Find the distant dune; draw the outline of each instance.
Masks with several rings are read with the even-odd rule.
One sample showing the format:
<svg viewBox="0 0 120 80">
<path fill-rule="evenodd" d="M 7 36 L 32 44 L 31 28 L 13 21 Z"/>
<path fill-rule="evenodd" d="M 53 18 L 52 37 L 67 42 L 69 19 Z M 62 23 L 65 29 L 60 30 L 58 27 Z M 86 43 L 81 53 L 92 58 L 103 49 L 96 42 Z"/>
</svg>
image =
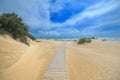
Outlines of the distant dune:
<svg viewBox="0 0 120 80">
<path fill-rule="evenodd" d="M 83 45 L 78 45 L 77 42 L 69 41 L 64 41 L 66 46 L 66 62 L 67 72 L 67 76 L 69 80 L 120 80 L 120 49 L 120 42 L 106 41 L 98 40 L 94 40 L 90 43 L 86 43 Z M 64 42 L 62 41 L 48 40 L 44 40 L 40 42 L 31 41 L 29 46 L 26 45 L 12 39 L 8 36 L 5 37 L 1 36 L 0 37 L 0 80 L 39 80 L 43 77 L 44 73 L 47 69 L 47 68 L 53 57 L 59 48 L 59 46 Z"/>
</svg>

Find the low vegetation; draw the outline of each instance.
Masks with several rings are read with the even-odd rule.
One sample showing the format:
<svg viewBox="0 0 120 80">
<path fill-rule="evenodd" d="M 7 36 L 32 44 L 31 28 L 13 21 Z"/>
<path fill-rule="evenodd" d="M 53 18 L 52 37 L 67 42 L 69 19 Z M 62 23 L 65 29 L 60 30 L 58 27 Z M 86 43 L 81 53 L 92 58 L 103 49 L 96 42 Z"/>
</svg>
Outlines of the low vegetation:
<svg viewBox="0 0 120 80">
<path fill-rule="evenodd" d="M 29 27 L 23 23 L 23 21 L 21 17 L 19 17 L 14 13 L 2 13 L 4 14 L 0 15 L 0 34 L 4 34 L 2 35 L 7 34 L 8 34 L 12 36 L 14 39 L 18 40 L 19 38 L 19 41 L 24 43 L 28 45 L 27 38 L 28 37 L 32 39 L 33 40 L 35 40 L 34 36 L 32 36 L 29 32 Z"/>
<path fill-rule="evenodd" d="M 80 38 L 77 43 L 80 44 L 89 43 L 93 40 L 90 40 L 93 38 Z"/>
<path fill-rule="evenodd" d="M 109 41 L 106 39 L 102 39 L 102 41 Z"/>
</svg>

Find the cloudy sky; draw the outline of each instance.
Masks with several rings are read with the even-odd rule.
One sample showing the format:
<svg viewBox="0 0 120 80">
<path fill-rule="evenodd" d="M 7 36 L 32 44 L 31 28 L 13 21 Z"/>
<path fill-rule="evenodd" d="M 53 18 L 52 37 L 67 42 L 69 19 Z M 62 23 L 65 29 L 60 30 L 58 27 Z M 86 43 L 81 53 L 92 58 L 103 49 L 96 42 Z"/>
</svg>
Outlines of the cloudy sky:
<svg viewBox="0 0 120 80">
<path fill-rule="evenodd" d="M 2 14 L 4 12 L 14 12 L 18 14 L 19 16 L 23 18 L 24 23 L 30 27 L 30 33 L 37 37 L 89 37 L 93 36 L 98 37 L 111 37 L 113 38 L 120 37 L 120 0 L 0 0 L 0 14 Z"/>
</svg>

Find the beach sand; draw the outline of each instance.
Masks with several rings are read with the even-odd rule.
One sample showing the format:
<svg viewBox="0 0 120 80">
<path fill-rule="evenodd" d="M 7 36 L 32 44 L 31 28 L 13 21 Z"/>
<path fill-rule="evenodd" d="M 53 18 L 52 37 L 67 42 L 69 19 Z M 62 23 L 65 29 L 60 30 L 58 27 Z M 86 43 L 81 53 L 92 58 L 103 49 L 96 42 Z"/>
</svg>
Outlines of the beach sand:
<svg viewBox="0 0 120 80">
<path fill-rule="evenodd" d="M 120 68 L 119 70 L 120 66 L 120 42 L 107 41 L 97 40 L 93 40 L 93 42 L 92 43 L 88 43 L 83 45 L 78 45 L 75 43 L 69 42 L 67 45 L 66 55 L 67 59 L 67 66 L 68 70 L 69 80 L 120 80 Z"/>
<path fill-rule="evenodd" d="M 119 51 L 120 46 L 120 42 L 107 41 L 97 40 L 93 40 L 92 43 L 88 43 L 83 45 L 77 45 L 76 42 L 70 41 L 66 41 L 66 62 L 67 74 L 68 80 L 120 80 L 120 56 L 120 49 Z M 63 44 L 63 41 L 46 40 L 39 42 L 31 41 L 29 46 L 26 45 L 18 42 L 8 37 L 1 37 L 0 35 L 0 80 L 39 80 L 43 77 L 44 73 L 47 69 L 48 66 L 54 56 L 54 55 L 58 50 L 61 44 Z"/>
<path fill-rule="evenodd" d="M 12 39 L 7 40 L 3 38 L 0 38 L 0 80 L 40 80 L 40 79 L 43 75 L 43 74 L 47 68 L 47 67 L 51 60 L 54 54 L 57 50 L 59 46 L 59 42 L 51 41 L 34 42 L 33 43 L 32 41 L 30 46 L 27 46 Z"/>
</svg>

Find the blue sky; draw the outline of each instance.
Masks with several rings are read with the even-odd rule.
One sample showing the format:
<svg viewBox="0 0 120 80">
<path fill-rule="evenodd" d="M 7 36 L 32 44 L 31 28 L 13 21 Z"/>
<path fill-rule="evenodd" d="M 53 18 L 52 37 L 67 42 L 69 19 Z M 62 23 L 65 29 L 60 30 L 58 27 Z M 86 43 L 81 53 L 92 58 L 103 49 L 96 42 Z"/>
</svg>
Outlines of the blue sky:
<svg viewBox="0 0 120 80">
<path fill-rule="evenodd" d="M 4 12 L 14 12 L 18 14 L 19 16 L 23 18 L 24 23 L 30 27 L 30 33 L 37 37 L 72 37 L 93 37 L 91 36 L 100 37 L 115 38 L 119 37 L 120 39 L 120 0 L 0 0 L 0 14 L 2 14 Z"/>
</svg>

